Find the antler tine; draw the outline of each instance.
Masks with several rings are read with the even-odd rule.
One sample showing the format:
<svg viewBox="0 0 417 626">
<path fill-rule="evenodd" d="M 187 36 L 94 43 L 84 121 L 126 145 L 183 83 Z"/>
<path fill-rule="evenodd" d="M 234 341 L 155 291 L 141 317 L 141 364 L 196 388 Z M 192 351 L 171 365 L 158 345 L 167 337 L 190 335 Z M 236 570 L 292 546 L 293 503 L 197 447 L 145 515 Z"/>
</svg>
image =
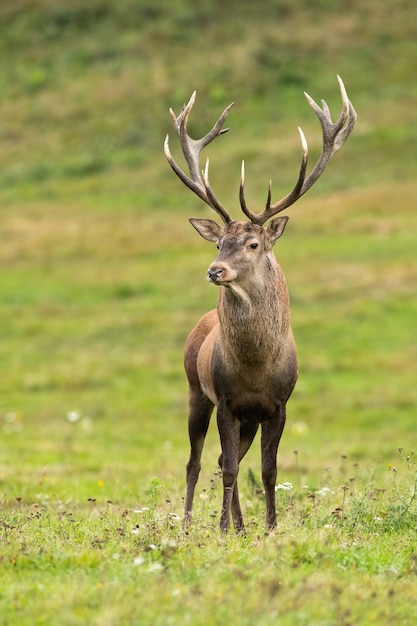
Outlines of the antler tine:
<svg viewBox="0 0 417 626">
<path fill-rule="evenodd" d="M 262 225 L 269 219 L 293 204 L 312 187 L 321 175 L 332 157 L 344 144 L 353 130 L 357 117 L 356 113 L 347 95 L 345 87 L 341 78 L 337 75 L 342 101 L 342 112 L 338 120 L 333 125 L 329 108 L 325 101 L 321 100 L 322 108 L 307 94 L 305 93 L 308 102 L 316 114 L 321 124 L 323 139 L 323 146 L 321 154 L 313 169 L 306 178 L 306 173 L 308 157 L 308 146 L 303 131 L 299 128 L 300 137 L 302 146 L 302 160 L 298 180 L 292 191 L 282 199 L 271 205 L 271 182 L 269 187 L 267 204 L 265 210 L 257 214 L 253 213 L 247 209 L 243 191 L 244 179 L 241 179 L 240 198 L 242 210 L 250 219 L 254 223 Z"/>
<path fill-rule="evenodd" d="M 244 161 L 242 159 L 241 172 L 241 176 L 239 192 L 239 197 L 241 208 L 244 214 L 254 223 L 254 219 L 256 219 L 256 216 L 247 206 L 244 193 L 245 173 Z"/>
<path fill-rule="evenodd" d="M 170 108 L 170 114 L 176 131 L 179 136 L 184 156 L 190 172 L 190 177 L 180 168 L 173 158 L 169 148 L 169 137 L 167 134 L 164 145 L 164 153 L 171 167 L 183 183 L 219 214 L 222 219 L 226 224 L 232 221 L 231 217 L 215 196 L 210 185 L 208 178 L 208 160 L 202 178 L 199 168 L 199 158 L 201 150 L 219 135 L 226 133 L 229 129 L 223 129 L 222 126 L 230 110 L 234 103 L 232 103 L 225 109 L 216 122 L 211 130 L 203 137 L 197 140 L 192 139 L 187 133 L 187 127 L 188 119 L 196 98 L 196 92 L 194 91 L 187 105 L 184 105 L 178 117 Z"/>
<path fill-rule="evenodd" d="M 348 98 L 344 84 L 340 76 L 337 76 L 342 100 L 342 111 L 340 117 L 333 125 L 328 105 L 323 99 L 321 102 L 322 108 L 307 94 L 305 94 L 307 100 L 319 119 L 322 128 L 323 140 L 323 150 L 315 166 L 304 182 L 300 195 L 303 195 L 316 182 L 323 172 L 333 155 L 340 150 L 350 135 L 355 125 L 357 117 L 356 111 Z"/>
</svg>

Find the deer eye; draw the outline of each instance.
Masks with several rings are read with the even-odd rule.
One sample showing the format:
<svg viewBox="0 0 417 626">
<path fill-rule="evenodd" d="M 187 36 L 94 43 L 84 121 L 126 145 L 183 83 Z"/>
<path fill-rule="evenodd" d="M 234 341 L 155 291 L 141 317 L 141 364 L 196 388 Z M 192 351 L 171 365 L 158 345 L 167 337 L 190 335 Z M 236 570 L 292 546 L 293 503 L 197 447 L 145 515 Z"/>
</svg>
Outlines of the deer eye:
<svg viewBox="0 0 417 626">
<path fill-rule="evenodd" d="M 259 244 L 256 242 L 252 243 L 248 246 L 252 249 L 256 249 L 257 248 Z"/>
</svg>

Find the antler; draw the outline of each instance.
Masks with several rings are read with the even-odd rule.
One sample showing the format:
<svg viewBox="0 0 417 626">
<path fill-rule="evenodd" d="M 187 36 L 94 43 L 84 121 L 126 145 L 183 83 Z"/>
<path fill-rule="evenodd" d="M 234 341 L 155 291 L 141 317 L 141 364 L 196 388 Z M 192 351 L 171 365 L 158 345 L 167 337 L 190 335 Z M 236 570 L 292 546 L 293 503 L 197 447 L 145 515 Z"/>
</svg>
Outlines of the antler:
<svg viewBox="0 0 417 626">
<path fill-rule="evenodd" d="M 169 135 L 166 136 L 164 147 L 164 153 L 171 167 L 184 184 L 200 197 L 205 202 L 219 214 L 226 225 L 233 220 L 227 211 L 216 198 L 211 188 L 208 177 L 209 161 L 207 159 L 205 168 L 201 177 L 199 169 L 199 156 L 202 149 L 218 136 L 227 132 L 230 129 L 222 129 L 222 126 L 230 110 L 234 103 L 231 103 L 223 112 L 211 130 L 205 136 L 198 140 L 192 139 L 187 133 L 187 125 L 188 119 L 196 98 L 196 92 L 194 91 L 187 105 L 183 106 L 178 118 L 171 108 L 170 113 L 176 131 L 179 136 L 184 156 L 188 166 L 191 178 L 181 169 L 172 157 L 169 147 Z"/>
<path fill-rule="evenodd" d="M 308 146 L 303 131 L 299 128 L 302 147 L 302 160 L 298 180 L 292 191 L 278 202 L 271 204 L 271 181 L 269 185 L 267 202 L 265 210 L 257 214 L 248 209 L 244 195 L 244 165 L 243 161 L 239 196 L 242 210 L 253 223 L 263 225 L 268 219 L 292 205 L 305 193 L 309 190 L 322 174 L 333 155 L 341 148 L 353 130 L 357 118 L 357 114 L 348 98 L 342 79 L 337 75 L 342 101 L 342 112 L 338 120 L 333 124 L 328 106 L 324 100 L 321 101 L 322 109 L 306 92 L 305 95 L 308 102 L 315 112 L 321 124 L 323 137 L 323 146 L 321 154 L 311 173 L 305 179 L 308 157 Z"/>
</svg>

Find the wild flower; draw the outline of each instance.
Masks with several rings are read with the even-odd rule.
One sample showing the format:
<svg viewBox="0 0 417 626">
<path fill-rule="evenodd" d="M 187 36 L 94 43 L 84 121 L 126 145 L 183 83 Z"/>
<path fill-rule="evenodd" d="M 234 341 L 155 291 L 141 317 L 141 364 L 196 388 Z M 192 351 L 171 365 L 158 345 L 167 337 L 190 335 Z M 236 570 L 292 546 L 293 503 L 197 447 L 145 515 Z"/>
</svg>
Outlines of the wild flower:
<svg viewBox="0 0 417 626">
<path fill-rule="evenodd" d="M 50 497 L 49 494 L 45 493 L 37 493 L 35 497 L 39 502 L 41 506 L 46 507 L 48 506 Z"/>
<path fill-rule="evenodd" d="M 290 491 L 294 488 L 293 487 L 292 483 L 288 482 L 284 482 L 284 483 L 276 485 L 275 490 L 276 491 L 282 490 L 285 491 Z"/>
<path fill-rule="evenodd" d="M 79 421 L 81 419 L 81 415 L 78 411 L 72 410 L 73 411 L 69 411 L 66 416 L 67 420 L 71 423 L 75 423 Z"/>
<path fill-rule="evenodd" d="M 330 494 L 334 494 L 335 492 L 328 487 L 323 487 L 316 492 L 317 495 L 325 497 L 325 496 Z"/>
<path fill-rule="evenodd" d="M 162 563 L 158 562 L 154 562 L 149 565 L 149 572 L 156 572 L 161 570 L 165 568 L 164 567 Z"/>
</svg>

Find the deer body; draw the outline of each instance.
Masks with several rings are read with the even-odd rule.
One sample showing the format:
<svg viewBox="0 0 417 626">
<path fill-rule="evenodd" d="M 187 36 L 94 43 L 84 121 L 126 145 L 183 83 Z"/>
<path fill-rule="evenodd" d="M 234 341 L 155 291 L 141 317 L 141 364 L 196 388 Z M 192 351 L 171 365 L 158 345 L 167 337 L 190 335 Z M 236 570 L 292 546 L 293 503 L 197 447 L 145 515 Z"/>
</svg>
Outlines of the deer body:
<svg viewBox="0 0 417 626">
<path fill-rule="evenodd" d="M 222 450 L 219 460 L 223 483 L 223 499 L 220 523 L 221 530 L 229 530 L 231 515 L 237 532 L 244 529 L 237 484 L 239 464 L 249 448 L 260 425 L 261 429 L 262 478 L 266 500 L 266 522 L 268 529 L 276 526 L 275 487 L 277 472 L 277 453 L 286 418 L 286 404 L 294 388 L 298 375 L 295 343 L 290 324 L 290 302 L 285 278 L 273 252 L 273 246 L 284 231 L 288 217 L 274 217 L 265 228 L 265 222 L 297 200 L 319 177 L 327 163 L 348 137 L 356 120 L 356 115 L 339 78 L 344 108 L 341 117 L 332 125 L 326 103 L 321 109 L 307 96 L 322 125 L 324 146 L 322 154 L 309 176 L 305 178 L 307 162 L 307 145 L 301 130 L 303 157 L 298 181 L 292 192 L 276 204 L 271 204 L 271 187 L 269 191 L 266 209 L 257 215 L 247 208 L 244 196 L 244 172 L 242 167 L 240 198 L 242 211 L 249 217 L 249 222 L 234 221 L 213 194 L 208 179 L 208 164 L 201 179 L 198 168 L 199 151 L 223 131 L 221 127 L 231 105 L 224 112 L 210 132 L 200 140 L 189 139 L 186 130 L 188 116 L 194 102 L 195 94 L 178 117 L 171 112 L 175 127 L 180 137 L 191 178 L 184 173 L 173 160 L 166 140 L 165 153 L 171 166 L 184 183 L 216 211 L 225 223 L 222 227 L 212 220 L 191 218 L 190 222 L 203 238 L 218 245 L 219 253 L 208 269 L 208 280 L 219 287 L 217 309 L 204 315 L 188 337 L 185 352 L 185 367 L 189 384 L 189 434 L 191 450 L 186 472 L 187 484 L 184 521 L 186 526 L 190 523 L 195 488 L 200 471 L 203 446 L 213 408 L 217 406 L 217 421 Z"/>
<path fill-rule="evenodd" d="M 234 221 L 223 241 L 218 257 L 209 268 L 210 281 L 220 286 L 216 315 L 211 312 L 208 319 L 204 316 L 202 328 L 198 325 L 196 331 L 199 337 L 205 329 L 207 333 L 198 353 L 196 365 L 201 388 L 214 405 L 218 406 L 220 397 L 234 394 L 243 405 L 248 397 L 248 405 L 261 404 L 262 395 L 267 395 L 270 385 L 275 389 L 281 385 L 287 387 L 287 373 L 293 387 L 295 379 L 293 372 L 288 371 L 290 362 L 296 363 L 294 342 L 290 324 L 289 296 L 284 276 L 272 250 L 259 250 L 264 243 L 261 238 L 257 249 L 249 248 L 245 253 L 251 258 L 247 264 L 251 268 L 242 276 L 242 264 L 239 246 L 243 246 L 235 234 L 241 232 L 241 239 L 246 239 L 248 224 Z M 237 269 L 233 267 L 232 251 L 235 253 Z M 188 343 L 185 357 L 186 370 L 188 361 Z M 220 267 L 224 274 L 216 279 Z M 228 284 L 227 280 L 233 272 L 233 280 Z M 212 326 L 207 325 L 210 319 Z M 227 254 L 228 262 L 224 261 Z"/>
<path fill-rule="evenodd" d="M 276 458 L 279 441 L 285 424 L 285 406 L 297 380 L 297 362 L 295 346 L 290 324 L 288 291 L 282 271 L 270 249 L 267 253 L 249 248 L 252 258 L 248 264 L 256 267 L 257 271 L 247 271 L 241 282 L 238 269 L 221 259 L 234 254 L 239 258 L 239 237 L 244 240 L 247 235 L 247 223 L 232 222 L 232 232 L 224 237 L 219 256 L 209 268 L 209 276 L 215 276 L 220 267 L 226 270 L 223 279 L 233 274 L 235 286 L 220 285 L 217 309 L 205 315 L 188 337 L 185 354 L 185 365 L 190 387 L 190 404 L 189 409 L 191 454 L 187 469 L 186 519 L 190 518 L 193 495 L 200 468 L 201 451 L 213 406 L 217 407 L 222 454 L 219 460 L 225 488 L 221 523 L 222 529 L 228 529 L 231 509 L 236 529 L 242 531 L 243 523 L 236 485 L 239 463 L 249 448 L 260 424 L 262 429 L 262 474 L 267 500 L 267 523 L 271 528 L 275 523 L 275 504 Z"/>
</svg>

